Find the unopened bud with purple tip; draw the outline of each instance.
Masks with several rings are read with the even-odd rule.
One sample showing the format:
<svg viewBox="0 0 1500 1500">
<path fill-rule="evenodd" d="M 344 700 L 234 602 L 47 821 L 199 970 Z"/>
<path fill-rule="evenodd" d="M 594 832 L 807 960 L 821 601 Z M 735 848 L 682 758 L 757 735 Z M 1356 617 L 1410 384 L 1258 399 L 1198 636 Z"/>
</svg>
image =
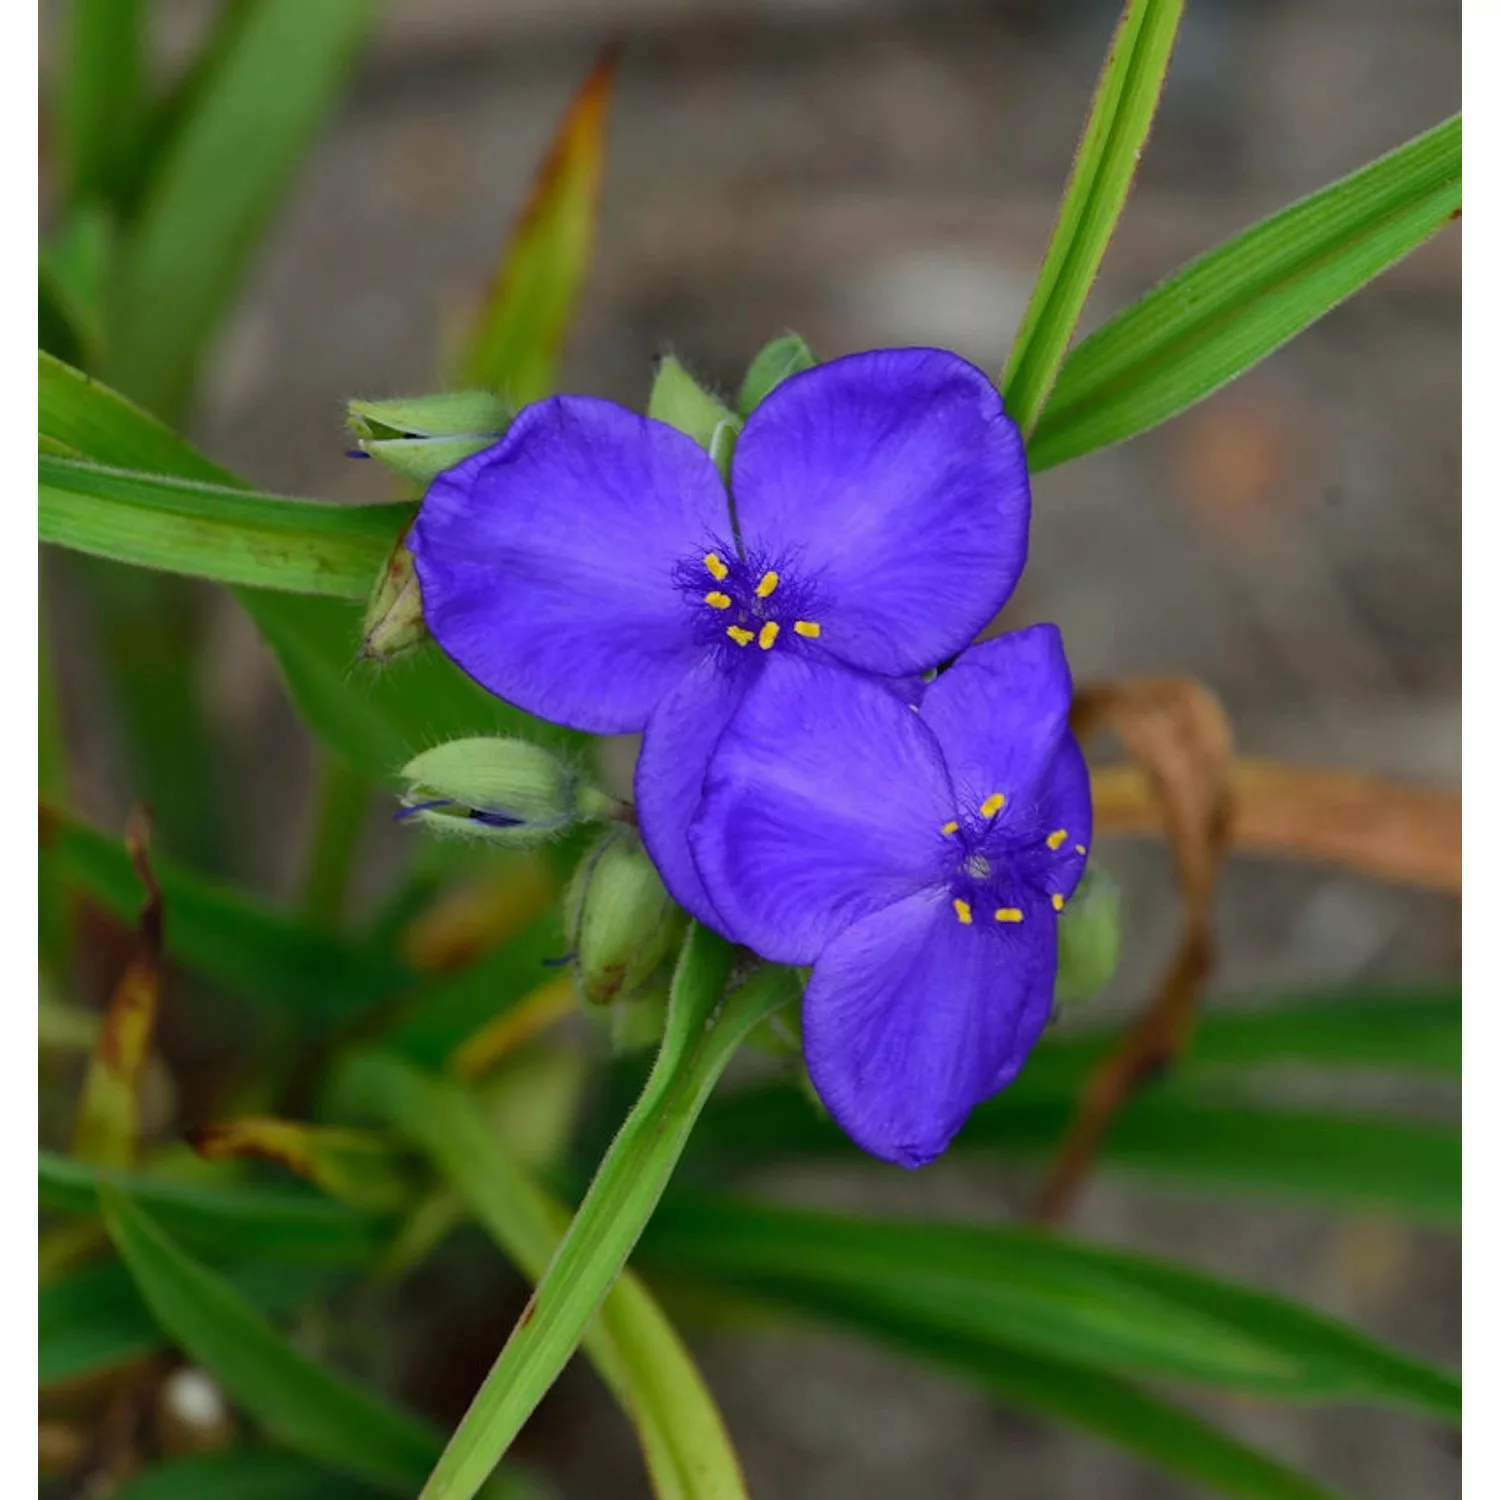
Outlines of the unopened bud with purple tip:
<svg viewBox="0 0 1500 1500">
<path fill-rule="evenodd" d="M 579 774 L 547 750 L 523 740 L 504 738 L 467 738 L 440 745 L 414 758 L 401 772 L 408 785 L 399 817 L 416 821 L 435 833 L 476 838 L 512 847 L 530 847 L 554 838 L 579 823 L 619 817 L 623 806 L 584 780 Z"/>
<path fill-rule="evenodd" d="M 515 410 L 499 396 L 486 391 L 458 391 L 418 397 L 375 401 L 358 399 L 348 402 L 349 424 L 360 451 L 379 460 L 399 476 L 424 488 L 442 472 L 498 441 L 509 425 Z"/>
</svg>

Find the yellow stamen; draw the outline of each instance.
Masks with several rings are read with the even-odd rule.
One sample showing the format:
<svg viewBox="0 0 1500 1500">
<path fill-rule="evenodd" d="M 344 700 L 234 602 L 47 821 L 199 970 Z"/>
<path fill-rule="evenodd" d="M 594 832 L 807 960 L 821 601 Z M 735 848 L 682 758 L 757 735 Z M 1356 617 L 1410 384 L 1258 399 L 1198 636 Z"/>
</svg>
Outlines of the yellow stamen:
<svg viewBox="0 0 1500 1500">
<path fill-rule="evenodd" d="M 964 925 L 972 925 L 972 912 L 969 903 L 960 898 L 954 898 L 952 903 L 959 922 Z"/>
<path fill-rule="evenodd" d="M 1018 908 L 1002 908 L 995 911 L 995 920 L 1004 923 L 1020 923 L 1023 919 L 1023 911 Z"/>
<path fill-rule="evenodd" d="M 819 637 L 821 633 L 821 626 L 815 622 L 797 620 L 794 624 L 794 632 L 801 636 L 814 639 Z"/>
<path fill-rule="evenodd" d="M 729 596 L 716 590 L 708 593 L 705 597 L 705 603 L 714 608 L 720 610 L 729 608 L 732 602 Z"/>
<path fill-rule="evenodd" d="M 950 821 L 941 826 L 941 833 L 946 836 L 954 834 L 958 831 L 959 825 L 958 821 Z"/>
<path fill-rule="evenodd" d="M 1075 844 L 1074 848 L 1075 852 L 1081 856 L 1085 856 L 1087 852 L 1086 847 L 1082 844 Z"/>
<path fill-rule="evenodd" d="M 738 646 L 745 647 L 754 639 L 754 633 L 748 629 L 738 626 L 729 626 L 725 632 Z"/>
<path fill-rule="evenodd" d="M 776 622 L 772 621 L 764 624 L 760 631 L 758 641 L 762 650 L 768 650 L 772 647 L 780 632 L 780 625 Z"/>
<path fill-rule="evenodd" d="M 1067 838 L 1067 833 L 1066 829 L 1060 829 L 1047 836 L 1046 843 L 1048 848 L 1055 851 L 1060 848 L 1062 844 Z"/>
<path fill-rule="evenodd" d="M 981 804 L 980 812 L 983 817 L 990 818 L 997 814 L 1005 804 L 1006 799 L 1004 793 L 996 792 L 990 796 Z"/>
<path fill-rule="evenodd" d="M 1056 911 L 1061 912 L 1064 906 L 1064 897 L 1058 893 L 1053 893 L 1051 900 L 1053 906 Z"/>
<path fill-rule="evenodd" d="M 727 577 L 729 569 L 717 553 L 711 552 L 704 557 L 704 565 L 715 580 L 721 581 Z"/>
<path fill-rule="evenodd" d="M 779 582 L 779 574 L 773 570 L 768 570 L 763 574 L 756 587 L 755 592 L 758 597 L 763 599 L 769 597 L 775 590 Z"/>
</svg>

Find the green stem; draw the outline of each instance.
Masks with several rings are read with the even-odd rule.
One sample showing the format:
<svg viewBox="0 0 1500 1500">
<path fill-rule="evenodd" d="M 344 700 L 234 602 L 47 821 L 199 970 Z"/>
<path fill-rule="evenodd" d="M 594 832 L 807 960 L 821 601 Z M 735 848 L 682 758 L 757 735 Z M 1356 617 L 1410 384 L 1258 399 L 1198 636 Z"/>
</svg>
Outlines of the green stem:
<svg viewBox="0 0 1500 1500">
<path fill-rule="evenodd" d="M 337 927 L 342 915 L 350 876 L 361 837 L 370 794 L 369 780 L 340 757 L 324 754 L 320 763 L 316 818 L 303 884 L 301 907 L 306 917 L 326 927 Z"/>
<path fill-rule="evenodd" d="M 738 1045 L 754 1026 L 795 994 L 795 978 L 785 969 L 764 969 L 720 1002 L 735 952 L 720 939 L 697 925 L 691 930 L 674 981 L 666 1034 L 644 1092 L 619 1132 L 526 1309 L 425 1486 L 419 1500 L 471 1500 L 567 1362 L 624 1265 L 662 1195 L 704 1103 Z"/>
</svg>

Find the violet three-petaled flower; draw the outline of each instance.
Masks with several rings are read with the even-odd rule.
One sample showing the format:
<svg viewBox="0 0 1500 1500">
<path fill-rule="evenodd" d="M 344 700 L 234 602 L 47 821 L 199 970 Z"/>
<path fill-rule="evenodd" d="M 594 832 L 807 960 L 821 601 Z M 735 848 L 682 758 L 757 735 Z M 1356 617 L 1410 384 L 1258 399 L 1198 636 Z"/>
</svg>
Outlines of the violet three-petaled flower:
<svg viewBox="0 0 1500 1500">
<path fill-rule="evenodd" d="M 1025 562 L 1030 505 L 1022 442 L 994 387 L 980 370 L 944 350 L 898 349 L 858 354 L 815 367 L 784 382 L 750 416 L 736 446 L 729 496 L 708 453 L 677 430 L 596 398 L 559 395 L 523 410 L 501 441 L 436 479 L 409 534 L 429 629 L 447 654 L 491 692 L 542 718 L 596 733 L 645 732 L 635 783 L 642 835 L 671 892 L 693 915 L 736 937 L 705 891 L 688 849 L 687 831 L 715 745 L 751 686 L 798 665 L 898 678 L 931 668 L 963 648 L 1009 598 Z"/>
<path fill-rule="evenodd" d="M 1051 1013 L 1056 972 L 1058 917 L 1084 870 L 1093 825 L 1087 768 L 1067 722 L 1072 684 L 1056 628 L 1045 624 L 973 646 L 927 689 L 916 709 L 858 676 L 802 661 L 751 689 L 714 758 L 690 841 L 707 889 L 738 936 L 770 960 L 814 966 L 803 1002 L 804 1048 L 811 1079 L 831 1113 L 854 1140 L 874 1155 L 912 1168 L 941 1153 L 977 1103 L 1004 1088 L 1020 1069 Z"/>
</svg>

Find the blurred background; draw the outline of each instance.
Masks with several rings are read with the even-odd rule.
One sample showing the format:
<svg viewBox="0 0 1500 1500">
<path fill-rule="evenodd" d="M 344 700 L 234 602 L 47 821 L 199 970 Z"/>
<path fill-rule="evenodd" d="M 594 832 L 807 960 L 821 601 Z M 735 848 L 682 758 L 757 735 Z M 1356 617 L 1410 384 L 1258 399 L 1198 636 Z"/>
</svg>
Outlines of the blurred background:
<svg viewBox="0 0 1500 1500">
<path fill-rule="evenodd" d="M 344 456 L 343 400 L 425 391 L 483 284 L 565 102 L 609 36 L 627 40 L 612 111 L 600 235 L 561 386 L 644 405 L 654 356 L 671 350 L 705 381 L 730 391 L 760 344 L 790 327 L 824 357 L 885 344 L 945 344 L 998 374 L 1036 270 L 1117 6 L 1089 0 L 389 0 L 345 94 L 274 224 L 210 358 L 186 430 L 210 456 L 268 490 L 346 500 L 389 497 L 388 476 Z M 1460 234 L 1447 232 L 1238 383 L 1163 429 L 1038 477 L 1030 567 L 1006 620 L 1059 622 L 1078 680 L 1166 672 L 1198 675 L 1225 700 L 1245 753 L 1369 768 L 1456 787 L 1459 776 Z M 1085 321 L 1085 331 L 1204 247 L 1435 123 L 1459 105 L 1458 0 L 1191 0 L 1153 140 Z M 752 1327 L 692 1332 L 756 1495 L 788 1500 L 1097 1496 L 1109 1500 L 1187 1493 L 1129 1459 L 850 1340 Z M 1287 1292 L 1444 1363 L 1459 1358 L 1457 1238 L 1390 1222 L 1153 1191 L 1108 1178 L 1090 1184 L 1071 1224 L 1097 1240 L 1163 1252 Z M 1235 859 L 1223 879 L 1217 997 L 1351 980 L 1457 975 L 1458 903 L 1316 869 Z M 202 588 L 199 657 L 223 828 L 201 860 L 273 897 L 294 891 L 311 829 L 313 757 L 269 653 L 228 593 Z M 1422 1420 L 1195 1398 L 1230 1429 L 1370 1500 L 1457 1495 L 1457 1441 Z M 461 1240 L 410 1285 L 390 1356 L 413 1403 L 455 1417 L 520 1305 L 517 1288 L 495 1289 L 495 1260 Z M 74 803 L 95 824 L 116 830 L 139 790 L 118 733 L 77 559 L 47 555 L 42 570 Z M 973 1160 L 910 1174 L 781 1169 L 757 1186 L 791 1202 L 1010 1221 L 1030 1206 L 1036 1174 Z M 631 1435 L 590 1372 L 573 1369 L 540 1411 L 522 1444 L 580 1496 L 645 1496 Z M 1124 961 L 1094 1013 L 1134 1008 L 1171 953 L 1178 916 L 1163 848 L 1117 841 L 1099 852 L 1125 893 Z M 356 906 L 385 889 L 402 835 L 383 806 L 372 815 L 356 877 Z M 187 0 L 158 6 L 159 66 L 186 55 L 216 8 Z M 60 6 L 43 4 L 43 78 L 56 55 Z M 1419 1112 L 1449 1105 L 1416 1092 L 1397 1102 Z"/>
</svg>

